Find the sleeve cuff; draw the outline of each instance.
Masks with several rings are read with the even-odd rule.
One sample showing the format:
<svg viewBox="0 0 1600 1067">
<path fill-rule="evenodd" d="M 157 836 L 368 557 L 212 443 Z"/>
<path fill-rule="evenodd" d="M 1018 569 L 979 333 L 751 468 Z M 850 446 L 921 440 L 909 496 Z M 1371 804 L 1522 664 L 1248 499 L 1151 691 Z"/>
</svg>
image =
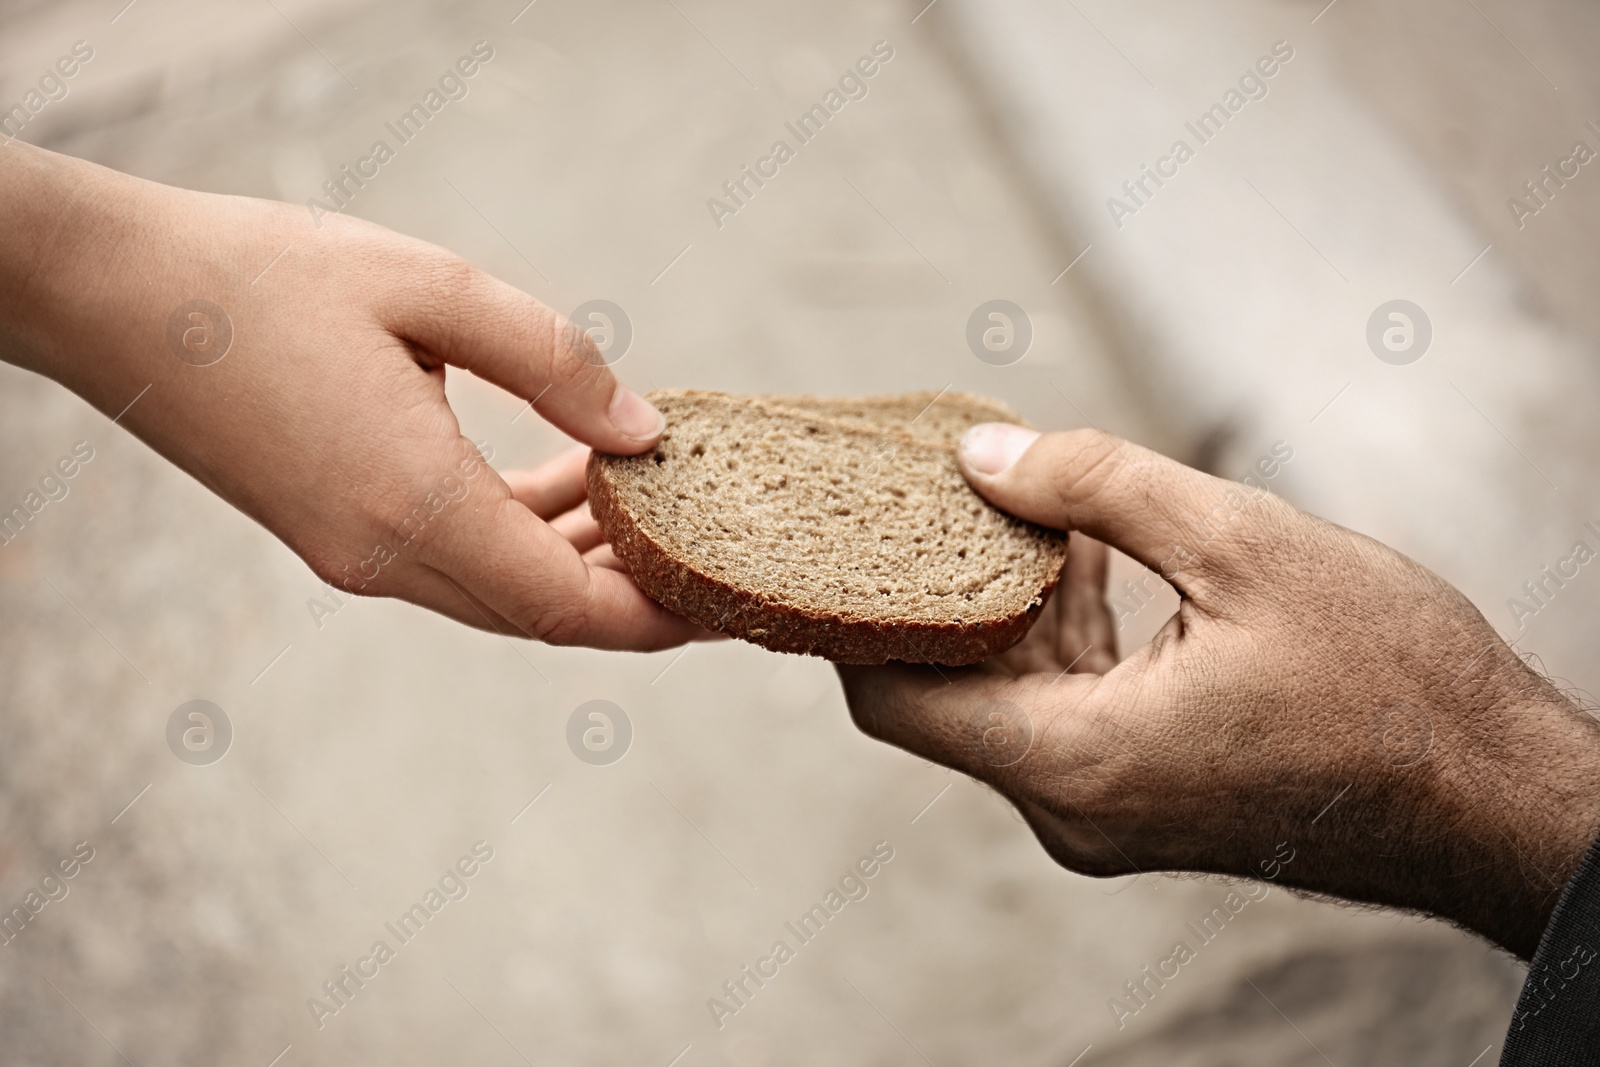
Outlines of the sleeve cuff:
<svg viewBox="0 0 1600 1067">
<path fill-rule="evenodd" d="M 1499 1063 L 1503 1067 L 1547 1067 L 1600 1063 L 1600 839 L 1588 850 L 1562 894 L 1538 946 L 1516 1006 Z"/>
</svg>

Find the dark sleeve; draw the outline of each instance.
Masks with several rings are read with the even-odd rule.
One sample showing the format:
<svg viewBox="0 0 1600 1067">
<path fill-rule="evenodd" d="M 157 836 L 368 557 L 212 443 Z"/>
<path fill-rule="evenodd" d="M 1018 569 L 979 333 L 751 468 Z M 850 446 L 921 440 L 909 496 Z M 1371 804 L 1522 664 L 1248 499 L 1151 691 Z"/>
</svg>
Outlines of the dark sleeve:
<svg viewBox="0 0 1600 1067">
<path fill-rule="evenodd" d="M 1553 1067 L 1600 1064 L 1600 841 L 1595 842 L 1588 851 L 1561 896 L 1536 951 L 1517 1004 L 1500 1061 L 1501 1067 Z"/>
</svg>

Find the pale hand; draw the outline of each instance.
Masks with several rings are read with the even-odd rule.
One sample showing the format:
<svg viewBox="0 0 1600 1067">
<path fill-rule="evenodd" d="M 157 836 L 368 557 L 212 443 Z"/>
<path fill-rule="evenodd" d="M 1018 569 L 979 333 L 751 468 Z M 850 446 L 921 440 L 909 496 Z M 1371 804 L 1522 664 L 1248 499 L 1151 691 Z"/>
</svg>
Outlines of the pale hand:
<svg viewBox="0 0 1600 1067">
<path fill-rule="evenodd" d="M 326 582 L 347 592 L 403 598 L 481 628 L 558 643 L 644 651 L 683 643 L 700 631 L 652 602 L 615 566 L 583 504 L 582 451 L 561 457 L 537 472 L 496 474 L 461 432 L 443 390 L 446 365 L 464 368 L 536 404 L 537 413 L 587 446 L 630 455 L 652 447 L 663 428 L 659 412 L 617 382 L 589 339 L 552 310 L 441 249 L 341 215 L 314 224 L 304 207 L 178 190 L 12 142 L 0 149 L 0 248 L 0 356 L 68 386 L 283 540 Z"/>
</svg>

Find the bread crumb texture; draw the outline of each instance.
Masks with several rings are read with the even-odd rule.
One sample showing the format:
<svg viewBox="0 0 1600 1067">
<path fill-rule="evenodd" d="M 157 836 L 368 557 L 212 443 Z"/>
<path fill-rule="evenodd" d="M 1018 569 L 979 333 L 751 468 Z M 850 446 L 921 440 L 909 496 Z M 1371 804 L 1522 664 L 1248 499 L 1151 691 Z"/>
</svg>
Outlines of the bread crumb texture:
<svg viewBox="0 0 1600 1067">
<path fill-rule="evenodd" d="M 698 623 L 779 651 L 812 654 L 847 663 L 917 662 L 970 664 L 1020 641 L 1054 586 L 1065 559 L 1065 537 L 1011 517 L 990 506 L 969 487 L 955 463 L 955 445 L 967 427 L 983 421 L 1020 421 L 1009 408 L 988 399 L 949 393 L 842 399 L 811 397 L 738 397 L 712 392 L 670 390 L 649 394 L 668 422 L 662 440 L 652 451 L 631 458 L 595 454 L 588 469 L 591 509 L 620 560 L 647 594 Z"/>
</svg>

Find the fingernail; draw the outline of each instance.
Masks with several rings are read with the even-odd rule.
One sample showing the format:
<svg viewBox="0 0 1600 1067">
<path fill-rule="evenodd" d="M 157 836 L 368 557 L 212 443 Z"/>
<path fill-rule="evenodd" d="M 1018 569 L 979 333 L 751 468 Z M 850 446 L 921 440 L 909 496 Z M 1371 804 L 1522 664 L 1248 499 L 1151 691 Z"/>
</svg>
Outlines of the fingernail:
<svg viewBox="0 0 1600 1067">
<path fill-rule="evenodd" d="M 615 429 L 623 436 L 635 440 L 649 440 L 659 435 L 665 427 L 665 417 L 648 402 L 625 386 L 618 385 L 609 407 L 609 417 Z"/>
<path fill-rule="evenodd" d="M 960 441 L 960 454 L 966 465 L 975 472 L 986 475 L 997 475 L 1010 468 L 1040 435 L 1037 431 L 1018 425 L 1002 423 L 986 423 L 969 428 Z"/>
</svg>

